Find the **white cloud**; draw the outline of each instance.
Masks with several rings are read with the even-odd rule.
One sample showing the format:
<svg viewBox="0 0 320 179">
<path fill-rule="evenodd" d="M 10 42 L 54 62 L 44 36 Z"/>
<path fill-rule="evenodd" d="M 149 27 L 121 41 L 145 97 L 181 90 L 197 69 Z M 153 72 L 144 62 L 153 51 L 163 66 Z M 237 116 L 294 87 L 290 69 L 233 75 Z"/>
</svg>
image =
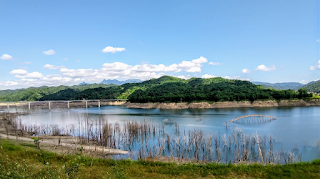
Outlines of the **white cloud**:
<svg viewBox="0 0 320 179">
<path fill-rule="evenodd" d="M 200 58 L 192 60 L 193 61 L 183 61 L 176 66 L 173 67 L 176 67 L 175 73 L 176 72 L 184 71 L 189 72 L 201 72 L 202 63 L 205 63 L 209 61 L 204 57 L 201 56 Z M 173 65 L 175 65 L 174 63 Z"/>
<path fill-rule="evenodd" d="M 309 84 L 307 83 L 314 82 L 320 80 L 320 79 L 315 79 L 317 80 L 311 80 L 313 81 L 307 80 L 301 80 L 300 83 L 305 84 Z"/>
<path fill-rule="evenodd" d="M 310 82 L 310 81 L 305 80 L 301 80 L 300 83 L 302 84 L 306 84 Z"/>
<path fill-rule="evenodd" d="M 51 50 L 44 51 L 43 54 L 48 55 L 54 55 L 56 52 L 54 50 L 50 49 Z"/>
<path fill-rule="evenodd" d="M 182 61 L 181 63 L 177 64 L 173 64 L 168 66 L 161 64 L 158 65 L 146 64 L 137 65 L 133 66 L 119 62 L 110 63 L 106 63 L 101 66 L 103 66 L 102 70 L 105 71 L 120 71 L 125 73 L 136 72 L 178 72 L 182 71 L 191 72 L 201 72 L 202 63 L 203 63 L 207 62 L 207 58 L 201 57 L 200 58 L 192 60 L 193 61 Z"/>
<path fill-rule="evenodd" d="M 16 78 L 22 78 L 20 79 L 31 78 L 40 78 L 44 76 L 41 73 L 37 72 L 28 73 L 26 70 L 20 69 L 15 69 L 17 70 L 13 70 L 9 73 L 15 75 Z"/>
<path fill-rule="evenodd" d="M 242 73 L 250 73 L 251 71 L 250 70 L 245 68 L 246 69 L 242 69 Z"/>
<path fill-rule="evenodd" d="M 17 70 L 13 70 L 9 73 L 11 74 L 18 75 L 23 75 L 29 73 L 25 70 L 21 69 L 15 69 Z"/>
<path fill-rule="evenodd" d="M 0 58 L 0 59 L 5 60 L 11 60 L 13 57 L 12 56 L 7 54 L 3 54 Z"/>
<path fill-rule="evenodd" d="M 226 76 L 223 78 L 228 79 L 235 79 L 247 81 L 251 81 L 250 80 L 249 78 L 243 78 L 239 76 L 235 76 L 229 77 L 231 76 Z"/>
<path fill-rule="evenodd" d="M 106 63 L 102 64 L 101 68 L 95 69 L 71 69 L 64 67 L 60 66 L 56 66 L 48 64 L 44 65 L 44 68 L 51 69 L 60 69 L 58 74 L 44 75 L 38 72 L 29 73 L 25 70 L 21 69 L 16 69 L 9 73 L 13 74 L 16 78 L 20 79 L 16 81 L 18 84 L 19 88 L 25 87 L 36 86 L 40 86 L 47 85 L 45 86 L 68 85 L 74 85 L 84 81 L 89 83 L 93 83 L 100 82 L 104 79 L 119 79 L 123 80 L 128 79 L 134 79 L 147 80 L 153 78 L 158 78 L 169 73 L 179 73 L 177 72 L 192 73 L 201 72 L 202 65 L 207 62 L 207 58 L 201 57 L 200 58 L 187 61 L 183 61 L 179 63 L 175 63 L 167 65 L 161 64 L 146 64 L 130 65 L 122 62 Z M 186 79 L 190 78 L 190 74 L 183 74 L 178 77 Z M 4 84 L 6 82 L 0 82 Z"/>
<path fill-rule="evenodd" d="M 192 67 L 188 69 L 185 71 L 194 73 L 197 72 L 201 72 L 201 68 L 199 67 Z"/>
<path fill-rule="evenodd" d="M 18 82 L 12 81 L 7 81 L 2 84 L 7 87 L 8 86 L 14 86 L 20 84 Z"/>
<path fill-rule="evenodd" d="M 203 77 L 201 78 L 213 78 L 217 76 L 206 74 L 201 76 Z"/>
<path fill-rule="evenodd" d="M 44 76 L 40 73 L 38 72 L 31 72 L 33 73 L 29 73 L 20 75 L 15 75 L 15 77 L 24 79 L 27 78 L 40 78 Z"/>
<path fill-rule="evenodd" d="M 196 66 L 196 64 L 190 61 L 181 61 L 183 62 L 179 63 L 179 67 L 182 68 L 190 68 Z"/>
<path fill-rule="evenodd" d="M 320 69 L 320 59 L 316 64 L 315 66 L 310 66 L 310 70 L 312 71 L 318 69 Z"/>
<path fill-rule="evenodd" d="M 215 62 L 209 62 L 209 65 L 223 65 L 223 63 Z"/>
<path fill-rule="evenodd" d="M 106 47 L 101 51 L 104 53 L 113 53 L 120 52 L 126 50 L 125 48 L 115 47 L 108 46 Z"/>
<path fill-rule="evenodd" d="M 69 59 L 67 58 L 62 59 L 66 61 Z"/>
<path fill-rule="evenodd" d="M 191 78 L 191 76 L 189 75 L 184 76 L 186 75 L 180 75 L 175 77 L 179 78 L 184 79 L 186 80 Z"/>
<path fill-rule="evenodd" d="M 61 69 L 66 67 L 63 66 L 56 66 L 48 64 L 47 64 L 43 66 L 45 67 L 43 68 L 52 69 Z"/>
<path fill-rule="evenodd" d="M 201 56 L 200 58 L 192 60 L 193 63 L 199 64 L 208 62 L 208 61 L 205 57 Z"/>
<path fill-rule="evenodd" d="M 262 64 L 263 65 L 259 65 L 255 70 L 260 71 L 272 71 L 276 69 L 275 65 L 269 66 L 271 67 L 266 67 L 266 66 Z"/>
</svg>

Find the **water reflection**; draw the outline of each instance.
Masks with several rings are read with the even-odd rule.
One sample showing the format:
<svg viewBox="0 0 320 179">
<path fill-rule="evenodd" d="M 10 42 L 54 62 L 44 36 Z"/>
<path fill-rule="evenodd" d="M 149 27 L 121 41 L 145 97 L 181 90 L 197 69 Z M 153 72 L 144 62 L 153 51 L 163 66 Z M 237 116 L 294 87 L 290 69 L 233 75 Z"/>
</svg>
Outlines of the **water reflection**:
<svg viewBox="0 0 320 179">
<path fill-rule="evenodd" d="M 21 116 L 20 118 L 24 124 L 57 124 L 61 126 L 66 126 L 70 124 L 76 124 L 79 117 L 85 115 L 91 118 L 97 118 L 102 117 L 112 123 L 117 122 L 121 124 L 127 121 L 141 121 L 145 120 L 150 121 L 154 124 L 163 124 L 163 120 L 172 118 L 179 126 L 181 131 L 191 131 L 195 129 L 200 129 L 206 134 L 221 134 L 232 135 L 232 129 L 240 129 L 247 134 L 257 134 L 267 136 L 273 136 L 277 142 L 281 143 L 284 149 L 291 149 L 298 145 L 301 150 L 303 160 L 311 160 L 315 158 L 320 158 L 320 154 L 316 143 L 320 141 L 320 107 L 281 107 L 259 108 L 237 108 L 215 109 L 176 109 L 172 110 L 168 109 L 131 109 L 120 106 L 105 106 L 98 108 L 59 110 L 54 109 L 50 111 L 46 110 L 37 110 L 26 116 Z M 226 122 L 234 118 L 245 115 L 250 115 L 253 114 L 258 114 L 274 116 L 278 118 L 277 120 L 264 123 L 229 123 L 226 129 Z M 166 133 L 173 134 L 175 130 L 174 125 L 165 125 L 164 129 Z M 13 111 L 18 110 L 12 108 Z"/>
</svg>

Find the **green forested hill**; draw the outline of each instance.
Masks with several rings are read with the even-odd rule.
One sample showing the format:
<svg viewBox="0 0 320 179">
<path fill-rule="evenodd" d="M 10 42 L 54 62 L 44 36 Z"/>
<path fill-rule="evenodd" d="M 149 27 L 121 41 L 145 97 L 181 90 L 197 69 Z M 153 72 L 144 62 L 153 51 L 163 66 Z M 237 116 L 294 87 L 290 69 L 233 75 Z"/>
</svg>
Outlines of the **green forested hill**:
<svg viewBox="0 0 320 179">
<path fill-rule="evenodd" d="M 65 86 L 32 88 L 16 90 L 10 92 L 6 92 L 0 96 L 0 101 L 17 101 L 24 100 L 28 101 L 37 100 L 65 100 L 98 99 L 127 99 L 132 102 L 173 102 L 212 101 L 235 101 L 248 100 L 253 101 L 259 99 L 287 99 L 309 97 L 310 95 L 303 89 L 297 92 L 293 90 L 279 90 L 265 89 L 261 86 L 255 85 L 248 81 L 234 80 L 230 80 L 218 77 L 206 79 L 198 78 L 193 78 L 186 80 L 169 76 L 162 76 L 162 77 L 141 82 L 142 83 L 128 83 L 117 86 L 116 85 L 110 86 L 100 84 L 75 86 L 69 87 Z"/>
<path fill-rule="evenodd" d="M 304 88 L 309 92 L 313 92 L 320 93 L 320 80 L 316 81 L 314 81 L 309 83 L 302 87 Z"/>
<path fill-rule="evenodd" d="M 67 97 L 71 97 L 68 99 L 72 99 L 71 96 L 73 97 L 75 93 L 77 93 L 87 89 L 102 87 L 102 88 L 106 88 L 115 85 L 95 84 L 91 84 L 89 85 L 84 85 L 64 86 L 62 85 L 54 87 L 50 87 L 44 86 L 36 88 L 35 87 L 31 87 L 26 89 L 8 90 L 4 90 L 0 91 L 0 101 L 29 101 L 48 100 L 64 100 L 69 98 Z"/>
<path fill-rule="evenodd" d="M 192 78 L 188 80 L 160 84 L 146 89 L 138 89 L 128 97 L 129 101 L 134 102 L 176 102 L 183 101 L 187 102 L 196 101 L 235 101 L 248 100 L 253 101 L 259 99 L 285 99 L 300 98 L 309 96 L 305 90 L 300 90 L 296 92 L 292 90 L 278 90 L 264 89 L 260 86 L 255 85 L 250 82 L 246 81 L 236 80 L 229 80 L 217 77 L 219 78 L 202 79 L 200 78 Z"/>
</svg>

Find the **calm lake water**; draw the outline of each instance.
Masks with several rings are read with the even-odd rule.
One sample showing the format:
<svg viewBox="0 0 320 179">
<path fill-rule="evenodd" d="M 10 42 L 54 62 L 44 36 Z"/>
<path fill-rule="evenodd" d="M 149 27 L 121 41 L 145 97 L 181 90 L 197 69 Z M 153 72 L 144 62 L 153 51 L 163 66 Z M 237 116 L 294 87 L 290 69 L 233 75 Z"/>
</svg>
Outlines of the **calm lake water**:
<svg viewBox="0 0 320 179">
<path fill-rule="evenodd" d="M 220 109 L 181 109 L 177 110 L 149 109 L 131 109 L 120 106 L 105 106 L 98 108 L 59 110 L 39 110 L 25 116 L 20 116 L 23 124 L 35 124 L 39 125 L 46 124 L 57 124 L 60 126 L 65 126 L 69 124 L 77 124 L 77 119 L 83 115 L 87 115 L 91 118 L 103 117 L 111 123 L 119 122 L 120 124 L 126 121 L 140 121 L 147 120 L 157 124 L 163 124 L 164 119 L 171 119 L 179 124 L 181 131 L 187 131 L 197 129 L 201 129 L 206 134 L 217 134 L 222 135 L 224 134 L 231 135 L 234 129 L 240 129 L 246 134 L 257 134 L 267 136 L 273 136 L 278 143 L 281 143 L 281 147 L 287 150 L 298 147 L 302 156 L 302 161 L 309 161 L 320 157 L 320 107 L 283 107 L 261 108 L 242 108 Z M 228 123 L 228 129 L 225 122 L 237 117 L 252 114 L 259 114 L 277 117 L 277 120 L 263 123 Z M 175 129 L 174 125 L 165 125 L 165 131 L 168 133 L 173 133 Z"/>
</svg>

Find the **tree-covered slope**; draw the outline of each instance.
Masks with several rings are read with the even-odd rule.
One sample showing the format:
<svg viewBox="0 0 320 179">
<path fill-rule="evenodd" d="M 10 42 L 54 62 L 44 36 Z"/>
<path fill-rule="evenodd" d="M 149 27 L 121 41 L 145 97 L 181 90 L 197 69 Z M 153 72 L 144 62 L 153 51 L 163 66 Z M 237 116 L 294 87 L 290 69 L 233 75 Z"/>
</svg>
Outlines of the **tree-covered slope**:
<svg viewBox="0 0 320 179">
<path fill-rule="evenodd" d="M 306 90 L 300 90 L 297 92 L 293 90 L 279 90 L 265 89 L 261 86 L 255 85 L 248 81 L 234 80 L 230 80 L 218 77 L 206 79 L 198 78 L 193 78 L 186 80 L 170 76 L 162 76 L 162 77 L 145 81 L 138 83 L 128 83 L 117 86 L 109 86 L 100 84 L 75 86 L 69 87 L 65 86 L 51 87 L 32 88 L 17 90 L 5 94 L 0 96 L 0 101 L 17 101 L 24 100 L 28 101 L 39 100 L 71 100 L 94 99 L 127 99 L 132 102 L 174 102 L 211 101 L 235 101 L 248 100 L 253 101 L 259 99 L 287 99 L 309 97 L 310 95 L 306 93 Z"/>
<path fill-rule="evenodd" d="M 164 84 L 168 83 L 181 82 L 185 82 L 187 81 L 179 78 L 168 76 L 162 76 L 162 77 L 155 79 L 148 80 L 138 83 L 128 83 L 118 86 L 116 86 L 108 88 L 98 88 L 85 90 L 81 92 L 78 93 L 75 98 L 78 99 L 128 99 L 129 96 L 137 90 L 144 90 Z"/>
<path fill-rule="evenodd" d="M 314 81 L 309 83 L 302 87 L 305 89 L 309 92 L 313 92 L 320 93 L 320 80 L 316 81 Z"/>
<path fill-rule="evenodd" d="M 176 102 L 183 101 L 187 102 L 198 101 L 235 101 L 248 100 L 253 101 L 259 99 L 287 99 L 307 97 L 311 96 L 303 90 L 296 92 L 292 90 L 278 90 L 264 89 L 260 86 L 255 85 L 250 82 L 246 81 L 236 80 L 229 80 L 221 78 L 215 78 L 205 79 L 197 78 L 193 78 L 188 80 L 176 82 L 159 84 L 158 86 L 151 87 L 144 90 L 142 89 L 138 89 L 128 97 L 129 101 L 134 102 Z"/>
<path fill-rule="evenodd" d="M 67 99 L 67 97 L 70 97 L 70 99 L 73 99 L 75 94 L 84 90 L 89 89 L 96 88 L 100 87 L 105 88 L 115 85 L 95 84 L 91 84 L 89 85 L 84 85 L 64 86 L 62 85 L 54 87 L 49 87 L 45 86 L 34 88 L 36 87 L 31 87 L 26 89 L 8 90 L 4 90 L 0 91 L 0 101 L 29 101 L 48 100 L 58 100 Z M 62 97 L 61 99 L 59 98 Z"/>
<path fill-rule="evenodd" d="M 77 94 L 76 99 L 121 99 L 127 99 L 131 102 L 174 102 L 211 101 L 235 101 L 248 100 L 253 101 L 259 99 L 288 99 L 310 97 L 304 89 L 297 92 L 293 90 L 279 90 L 263 89 L 263 87 L 252 84 L 251 82 L 238 80 L 230 80 L 218 77 L 206 79 L 198 78 L 193 78 L 186 80 L 169 76 L 164 76 L 160 78 L 148 80 L 140 83 L 136 83 L 124 84 L 120 86 L 105 88 L 91 89 L 85 90 Z"/>
</svg>

